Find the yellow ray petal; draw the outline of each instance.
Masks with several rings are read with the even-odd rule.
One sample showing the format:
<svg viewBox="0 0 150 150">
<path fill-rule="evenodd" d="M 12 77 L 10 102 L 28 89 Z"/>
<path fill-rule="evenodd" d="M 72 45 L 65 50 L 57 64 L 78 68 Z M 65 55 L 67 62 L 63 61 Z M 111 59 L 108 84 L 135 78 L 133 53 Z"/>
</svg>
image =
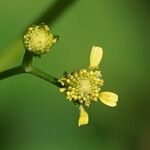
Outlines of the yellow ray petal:
<svg viewBox="0 0 150 150">
<path fill-rule="evenodd" d="M 91 68 L 95 68 L 99 66 L 97 65 L 99 65 L 103 55 L 103 49 L 100 47 L 93 46 L 91 51 L 90 58 L 90 66 Z"/>
<path fill-rule="evenodd" d="M 89 118 L 88 114 L 84 109 L 82 105 L 81 104 L 79 108 L 80 110 L 80 114 L 78 124 L 79 127 L 83 125 L 84 125 L 88 124 L 89 120 Z"/>
<path fill-rule="evenodd" d="M 103 103 L 111 107 L 115 107 L 117 104 L 118 99 L 118 95 L 114 93 L 106 91 L 107 92 L 101 92 L 99 97 L 102 103 Z"/>
</svg>

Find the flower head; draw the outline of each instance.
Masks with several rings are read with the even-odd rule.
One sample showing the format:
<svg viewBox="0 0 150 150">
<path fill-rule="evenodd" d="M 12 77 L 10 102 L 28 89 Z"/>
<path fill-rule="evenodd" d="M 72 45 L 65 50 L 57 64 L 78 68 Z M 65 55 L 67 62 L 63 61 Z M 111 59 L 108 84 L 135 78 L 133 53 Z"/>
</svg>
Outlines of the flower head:
<svg viewBox="0 0 150 150">
<path fill-rule="evenodd" d="M 68 74 L 67 72 L 64 76 L 64 77 L 59 80 L 63 87 L 61 89 L 60 87 L 60 92 L 64 92 L 65 93 L 67 98 L 69 101 L 73 101 L 74 103 L 78 104 L 80 112 L 80 115 L 78 123 L 79 126 L 84 125 L 88 123 L 89 119 L 87 112 L 84 110 L 83 106 L 91 106 L 89 105 L 93 102 L 100 101 L 105 104 L 111 107 L 113 107 L 117 105 L 118 98 L 117 94 L 110 92 L 101 92 L 101 86 L 102 88 L 104 82 L 102 78 L 101 72 L 98 70 L 98 66 L 102 58 L 103 52 L 102 48 L 93 46 L 91 51 L 90 58 L 90 64 L 89 68 L 85 69 L 82 69 L 74 71 Z"/>
<path fill-rule="evenodd" d="M 59 80 L 64 86 L 63 88 L 60 88 L 60 91 L 65 92 L 68 100 L 76 102 L 80 104 L 85 104 L 83 105 L 89 106 L 90 105 L 92 101 L 97 101 L 99 97 L 99 92 L 100 94 L 101 87 L 103 84 L 103 80 L 101 79 L 101 75 L 100 71 L 96 70 L 86 69 L 80 69 L 82 70 L 75 71 L 70 74 L 68 74 L 63 78 Z"/>
<path fill-rule="evenodd" d="M 24 36 L 24 43 L 26 50 L 27 50 L 35 55 L 41 55 L 48 52 L 50 47 L 55 43 L 56 43 L 57 40 L 50 31 L 48 26 L 44 24 L 40 24 L 42 25 L 35 25 L 28 28 Z"/>
</svg>

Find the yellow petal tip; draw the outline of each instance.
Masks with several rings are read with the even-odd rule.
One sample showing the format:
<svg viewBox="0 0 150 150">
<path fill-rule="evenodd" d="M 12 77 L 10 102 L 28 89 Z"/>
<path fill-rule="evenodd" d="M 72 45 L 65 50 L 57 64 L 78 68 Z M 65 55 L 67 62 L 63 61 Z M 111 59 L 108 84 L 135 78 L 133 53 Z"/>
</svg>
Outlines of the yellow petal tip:
<svg viewBox="0 0 150 150">
<path fill-rule="evenodd" d="M 97 46 L 93 46 L 91 51 L 90 58 L 90 67 L 93 68 L 99 67 L 97 66 L 99 65 L 103 55 L 103 49 L 102 48 Z"/>
<path fill-rule="evenodd" d="M 100 97 L 99 97 L 102 103 L 103 103 L 108 106 L 113 107 L 117 106 L 118 99 L 118 95 L 112 92 L 111 92 L 105 91 L 107 92 L 102 92 L 100 93 Z"/>
<path fill-rule="evenodd" d="M 84 125 L 88 124 L 89 120 L 89 118 L 88 113 L 84 110 L 83 106 L 81 106 L 79 108 L 80 110 L 80 114 L 78 124 L 79 127 L 83 125 Z"/>
</svg>

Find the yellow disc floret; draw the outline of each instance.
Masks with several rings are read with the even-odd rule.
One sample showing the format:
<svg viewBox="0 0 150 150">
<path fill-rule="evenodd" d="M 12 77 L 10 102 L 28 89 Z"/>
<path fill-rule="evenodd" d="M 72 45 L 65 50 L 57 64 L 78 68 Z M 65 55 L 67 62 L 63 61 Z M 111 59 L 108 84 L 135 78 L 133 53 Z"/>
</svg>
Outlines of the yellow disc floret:
<svg viewBox="0 0 150 150">
<path fill-rule="evenodd" d="M 35 55 L 41 55 L 48 52 L 50 47 L 55 43 L 56 43 L 57 39 L 55 38 L 54 37 L 52 33 L 51 35 L 51 33 L 48 26 L 44 24 L 40 25 L 36 25 L 28 28 L 27 31 L 24 36 L 24 43 L 26 50 L 27 50 L 34 54 Z"/>
<path fill-rule="evenodd" d="M 103 80 L 101 79 L 101 75 L 100 71 L 96 70 L 89 70 L 81 69 L 81 70 L 73 72 L 73 73 L 65 75 L 67 76 L 59 80 L 64 87 L 65 88 L 60 88 L 61 93 L 62 92 L 65 92 L 67 96 L 67 100 L 68 98 L 71 102 L 72 100 L 81 103 L 79 104 L 84 104 L 88 106 L 90 105 L 92 101 L 97 101 L 99 97 L 100 90 L 101 90 L 100 88 L 103 84 Z"/>
</svg>

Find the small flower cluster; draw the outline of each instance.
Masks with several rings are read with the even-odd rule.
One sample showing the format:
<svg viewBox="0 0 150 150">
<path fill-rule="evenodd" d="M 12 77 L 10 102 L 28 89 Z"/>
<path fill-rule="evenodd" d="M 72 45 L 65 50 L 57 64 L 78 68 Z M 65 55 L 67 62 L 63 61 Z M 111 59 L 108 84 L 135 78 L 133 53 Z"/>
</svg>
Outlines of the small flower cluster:
<svg viewBox="0 0 150 150">
<path fill-rule="evenodd" d="M 71 101 L 72 101 L 78 104 L 80 112 L 80 115 L 78 123 L 79 126 L 84 125 L 88 123 L 89 119 L 88 113 L 85 111 L 84 106 L 90 106 L 91 103 L 95 101 L 99 101 L 99 100 L 103 103 L 111 107 L 113 107 L 117 105 L 118 97 L 118 95 L 114 93 L 106 91 L 107 92 L 101 92 L 101 88 L 103 84 L 101 73 L 98 69 L 98 66 L 102 58 L 103 52 L 102 48 L 93 46 L 90 57 L 90 65 L 88 69 L 81 69 L 77 71 L 73 71 L 73 72 L 69 74 L 65 74 L 65 76 L 58 81 L 62 84 L 63 88 L 59 88 L 60 92 L 64 92 L 66 95 L 68 100 Z"/>
<path fill-rule="evenodd" d="M 80 69 L 82 70 L 75 71 L 70 74 L 67 74 L 66 77 L 59 80 L 64 87 L 59 89 L 62 92 L 66 92 L 67 98 L 68 99 L 71 101 L 76 101 L 80 103 L 80 104 L 84 104 L 88 106 L 90 105 L 92 101 L 97 101 L 99 96 L 100 88 L 103 84 L 103 80 L 101 79 L 101 75 L 100 71 L 96 70 L 92 70 L 90 69 L 88 70 L 84 69 Z M 66 86 L 67 85 L 69 86 Z"/>
<path fill-rule="evenodd" d="M 99 65 L 101 61 L 103 55 L 103 51 L 101 47 L 99 47 L 93 46 L 91 51 L 90 58 L 90 64 L 88 68 L 86 69 L 82 69 L 74 71 L 70 73 L 65 73 L 63 78 L 62 78 L 57 81 L 57 79 L 56 78 L 57 84 L 59 81 L 62 86 L 59 90 L 61 92 L 66 94 L 66 98 L 76 104 L 79 108 L 80 114 L 78 122 L 78 126 L 84 125 L 88 123 L 89 121 L 89 117 L 87 112 L 85 111 L 84 106 L 88 106 L 89 107 L 92 102 L 96 102 L 100 101 L 105 104 L 111 107 L 115 107 L 117 104 L 118 99 L 118 95 L 112 92 L 106 91 L 102 92 L 101 89 L 104 83 L 101 73 L 99 70 Z M 48 26 L 44 24 L 40 24 L 42 25 L 35 25 L 28 28 L 24 36 L 24 44 L 27 51 L 32 55 L 39 56 L 43 54 L 48 52 L 50 47 L 55 43 L 57 42 L 57 40 L 53 34 L 50 31 Z M 42 76 L 43 78 L 43 73 Z"/>
<path fill-rule="evenodd" d="M 48 26 L 44 24 L 40 24 L 42 25 L 36 25 L 29 27 L 24 36 L 24 43 L 26 50 L 27 50 L 35 55 L 41 55 L 48 52 L 50 47 L 55 43 L 56 43 L 57 39 L 55 38 L 54 37 L 52 33 L 51 35 L 51 33 Z"/>
</svg>

